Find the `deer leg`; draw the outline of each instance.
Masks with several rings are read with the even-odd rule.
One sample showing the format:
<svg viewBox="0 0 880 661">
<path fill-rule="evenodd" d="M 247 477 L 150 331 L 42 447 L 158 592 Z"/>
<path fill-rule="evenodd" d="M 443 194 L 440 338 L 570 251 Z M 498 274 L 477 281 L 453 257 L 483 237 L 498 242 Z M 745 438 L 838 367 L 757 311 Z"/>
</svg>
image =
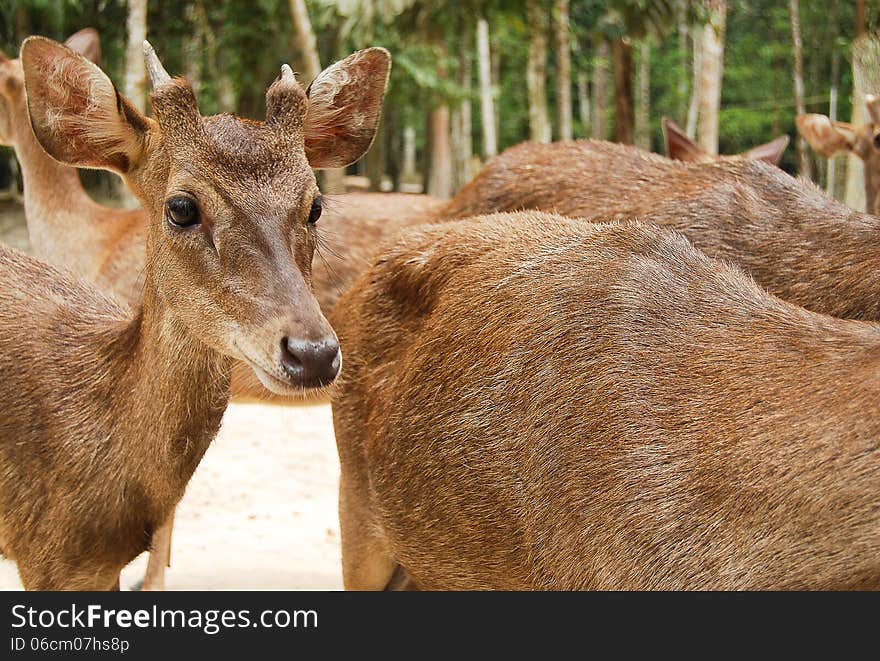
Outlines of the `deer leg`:
<svg viewBox="0 0 880 661">
<path fill-rule="evenodd" d="M 164 583 L 165 569 L 170 566 L 171 541 L 174 517 L 174 511 L 172 511 L 167 520 L 153 532 L 151 546 L 148 563 L 141 587 L 141 591 L 164 591 Z"/>
<path fill-rule="evenodd" d="M 388 542 L 374 518 L 369 506 L 369 495 L 367 489 L 356 481 L 346 477 L 344 471 L 340 479 L 340 490 L 339 503 L 343 581 L 346 590 L 383 590 L 388 587 L 395 575 L 398 566 L 391 554 Z"/>
</svg>

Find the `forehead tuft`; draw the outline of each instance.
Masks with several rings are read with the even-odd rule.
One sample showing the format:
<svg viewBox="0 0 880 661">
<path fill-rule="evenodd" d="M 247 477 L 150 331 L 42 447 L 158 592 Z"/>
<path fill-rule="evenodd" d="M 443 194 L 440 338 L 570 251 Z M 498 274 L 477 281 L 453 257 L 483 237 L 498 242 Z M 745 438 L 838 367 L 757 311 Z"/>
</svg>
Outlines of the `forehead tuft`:
<svg viewBox="0 0 880 661">
<path fill-rule="evenodd" d="M 230 114 L 222 114 L 204 118 L 202 144 L 193 146 L 199 149 L 213 161 L 217 162 L 218 167 L 255 175 L 260 173 L 269 176 L 304 165 L 305 158 L 302 134 L 280 131 L 262 122 L 240 118 Z"/>
</svg>

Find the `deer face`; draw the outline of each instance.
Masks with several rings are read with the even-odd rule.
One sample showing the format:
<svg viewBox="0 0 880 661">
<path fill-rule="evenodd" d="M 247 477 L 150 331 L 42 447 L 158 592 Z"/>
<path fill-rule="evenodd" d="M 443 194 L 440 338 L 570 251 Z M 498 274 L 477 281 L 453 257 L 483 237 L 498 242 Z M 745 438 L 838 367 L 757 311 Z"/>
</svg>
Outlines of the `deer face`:
<svg viewBox="0 0 880 661">
<path fill-rule="evenodd" d="M 31 132 L 27 111 L 24 84 L 24 75 L 20 59 L 10 59 L 0 51 L 0 144 L 7 146 L 16 146 L 23 137 L 21 131 Z M 69 48 L 87 57 L 94 62 L 99 62 L 101 54 L 99 34 L 93 29 L 85 28 L 72 35 L 65 43 Z"/>
<path fill-rule="evenodd" d="M 31 122 L 43 147 L 58 160 L 76 165 L 109 169 L 122 174 L 150 215 L 147 249 L 148 281 L 174 316 L 207 345 L 249 364 L 265 386 L 278 393 L 325 385 L 335 378 L 341 362 L 337 340 L 311 292 L 311 262 L 318 238 L 321 200 L 311 167 L 341 167 L 359 158 L 369 147 L 377 126 L 391 59 L 383 49 L 367 49 L 323 71 L 306 92 L 286 65 L 267 93 L 266 122 L 256 122 L 229 115 L 202 117 L 192 89 L 184 80 L 170 78 L 148 45 L 144 47 L 153 89 L 151 100 L 155 119 L 147 119 L 124 98 L 96 66 L 53 41 L 33 37 L 25 42 L 22 51 Z"/>
<path fill-rule="evenodd" d="M 816 114 L 799 115 L 796 120 L 798 130 L 816 151 L 827 158 L 840 153 L 849 152 L 862 159 L 864 168 L 866 199 L 866 209 L 869 213 L 880 214 L 880 97 L 866 94 L 866 103 L 870 121 L 858 127 L 849 123 L 836 121 L 832 122 L 827 116 Z"/>
</svg>

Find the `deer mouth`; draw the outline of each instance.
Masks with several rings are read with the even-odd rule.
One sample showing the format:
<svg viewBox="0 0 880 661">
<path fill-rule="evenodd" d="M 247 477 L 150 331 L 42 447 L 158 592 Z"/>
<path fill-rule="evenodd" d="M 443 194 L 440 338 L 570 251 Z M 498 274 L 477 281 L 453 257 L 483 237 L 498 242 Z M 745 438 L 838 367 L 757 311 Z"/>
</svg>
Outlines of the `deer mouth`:
<svg viewBox="0 0 880 661">
<path fill-rule="evenodd" d="M 307 389 L 286 378 L 276 376 L 273 371 L 262 366 L 261 361 L 256 360 L 247 354 L 239 345 L 235 346 L 243 360 L 253 371 L 263 386 L 272 392 L 282 395 L 300 394 L 306 392 Z"/>
</svg>

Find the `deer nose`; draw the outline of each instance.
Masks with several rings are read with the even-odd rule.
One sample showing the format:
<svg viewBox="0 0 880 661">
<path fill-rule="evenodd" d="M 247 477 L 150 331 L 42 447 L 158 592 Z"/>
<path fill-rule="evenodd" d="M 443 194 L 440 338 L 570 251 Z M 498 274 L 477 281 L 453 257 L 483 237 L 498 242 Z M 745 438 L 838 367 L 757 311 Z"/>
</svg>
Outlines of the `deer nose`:
<svg viewBox="0 0 880 661">
<path fill-rule="evenodd" d="M 314 388 L 328 385 L 337 377 L 341 364 L 341 353 L 337 339 L 331 337 L 315 342 L 284 337 L 281 342 L 281 360 L 283 368 L 291 380 L 306 388 Z"/>
</svg>

